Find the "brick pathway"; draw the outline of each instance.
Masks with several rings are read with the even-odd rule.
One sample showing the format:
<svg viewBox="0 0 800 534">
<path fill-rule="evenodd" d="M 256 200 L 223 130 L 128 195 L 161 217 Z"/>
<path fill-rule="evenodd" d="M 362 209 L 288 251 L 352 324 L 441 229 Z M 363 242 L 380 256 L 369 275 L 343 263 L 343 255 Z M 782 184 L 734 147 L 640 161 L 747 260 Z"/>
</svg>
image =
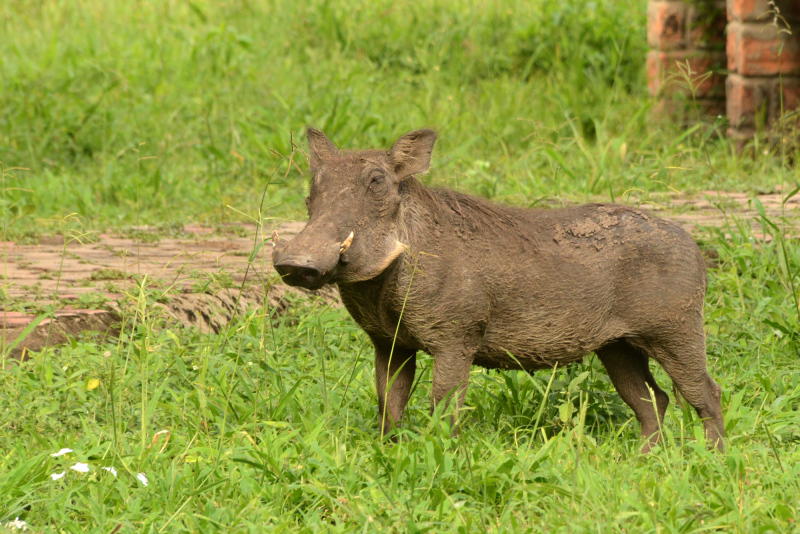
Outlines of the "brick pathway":
<svg viewBox="0 0 800 534">
<path fill-rule="evenodd" d="M 243 225 L 223 234 L 213 229 L 191 225 L 184 228 L 184 237 L 145 242 L 112 235 L 99 235 L 94 242 L 69 242 L 65 249 L 62 237 L 49 238 L 37 245 L 21 245 L 0 241 L 0 285 L 6 296 L 0 315 L 1 354 L 48 306 L 57 308 L 52 317 L 42 320 L 11 353 L 19 357 L 23 349 L 38 350 L 43 346 L 64 343 L 70 335 L 93 330 L 105 335 L 117 335 L 121 301 L 136 298 L 137 280 L 146 280 L 145 287 L 167 294 L 169 298 L 161 307 L 171 316 L 186 325 L 194 325 L 206 330 L 218 331 L 234 315 L 237 304 L 240 311 L 261 305 L 264 299 L 264 282 L 270 273 L 272 248 L 267 241 L 259 250 L 247 275 L 247 282 L 240 298 L 240 289 L 254 244 L 255 225 Z M 268 299 L 273 306 L 278 305 L 287 291 L 310 293 L 279 284 L 269 288 Z M 282 237 L 290 238 L 301 230 L 305 223 L 285 223 L 278 230 Z M 314 293 L 330 300 L 336 299 L 335 289 L 327 288 Z"/>
<path fill-rule="evenodd" d="M 719 192 L 708 190 L 690 197 L 674 193 L 650 194 L 648 200 L 640 202 L 640 207 L 647 209 L 659 216 L 677 223 L 691 233 L 695 233 L 698 227 L 720 227 L 730 223 L 736 218 L 743 220 L 753 229 L 754 237 L 771 241 L 771 236 L 762 234 L 759 216 L 751 200 L 753 196 L 746 193 L 736 192 Z M 793 235 L 800 224 L 800 192 L 784 203 L 784 195 L 780 193 L 755 195 L 762 204 L 768 217 L 776 224 L 783 218 L 794 226 Z"/>
<path fill-rule="evenodd" d="M 8 295 L 0 313 L 1 355 L 47 306 L 55 304 L 57 311 L 48 319 L 43 319 L 11 353 L 18 357 L 24 350 L 38 350 L 47 345 L 56 345 L 81 332 L 92 331 L 116 336 L 121 301 L 131 298 L 137 282 L 146 276 L 147 286 L 169 294 L 171 298 L 161 306 L 167 314 L 186 325 L 194 325 L 206 330 L 219 331 L 236 312 L 263 304 L 264 282 L 270 271 L 271 246 L 267 241 L 255 257 L 240 300 L 239 291 L 253 246 L 256 229 L 254 225 L 231 228 L 227 232 L 191 225 L 185 227 L 182 238 L 164 238 L 154 242 L 144 242 L 113 235 L 101 235 L 92 243 L 70 242 L 64 250 L 63 238 L 48 238 L 36 246 L 0 242 L 0 279 L 0 287 Z M 732 217 L 738 217 L 750 224 L 758 238 L 761 234 L 757 214 L 746 194 L 707 191 L 690 198 L 675 194 L 649 195 L 646 200 L 631 198 L 630 202 L 676 222 L 692 233 L 700 226 L 720 226 Z M 783 204 L 781 194 L 758 195 L 769 216 L 777 220 L 784 215 L 791 221 L 800 220 L 800 194 Z M 308 292 L 278 284 L 269 287 L 268 298 L 271 306 L 280 306 L 286 291 Z M 285 223 L 278 230 L 282 237 L 290 238 L 301 230 L 305 223 Z M 331 301 L 338 297 L 334 288 L 326 288 L 315 293 Z"/>
</svg>

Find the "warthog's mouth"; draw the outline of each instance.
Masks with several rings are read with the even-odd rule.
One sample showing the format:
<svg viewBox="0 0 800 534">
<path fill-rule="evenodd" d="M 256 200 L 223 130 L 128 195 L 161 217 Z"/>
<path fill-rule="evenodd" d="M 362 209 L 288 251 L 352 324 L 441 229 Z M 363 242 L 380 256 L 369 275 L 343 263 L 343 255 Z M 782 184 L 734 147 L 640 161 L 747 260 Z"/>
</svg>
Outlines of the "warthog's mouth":
<svg viewBox="0 0 800 534">
<path fill-rule="evenodd" d="M 331 281 L 336 271 L 336 267 L 329 271 L 321 271 L 314 267 L 300 263 L 302 262 L 291 259 L 282 260 L 280 264 L 276 264 L 275 267 L 281 278 L 287 285 L 313 290 L 319 289 Z"/>
</svg>

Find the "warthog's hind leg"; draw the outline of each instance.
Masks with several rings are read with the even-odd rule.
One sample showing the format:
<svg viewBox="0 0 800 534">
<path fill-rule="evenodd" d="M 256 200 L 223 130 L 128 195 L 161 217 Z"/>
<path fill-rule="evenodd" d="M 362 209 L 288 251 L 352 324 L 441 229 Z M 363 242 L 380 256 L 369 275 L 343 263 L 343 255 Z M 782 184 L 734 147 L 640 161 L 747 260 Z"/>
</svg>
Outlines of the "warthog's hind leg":
<svg viewBox="0 0 800 534">
<path fill-rule="evenodd" d="M 648 439 L 641 452 L 647 453 L 660 439 L 660 429 L 669 401 L 668 395 L 659 387 L 649 369 L 647 355 L 624 340 L 618 340 L 596 351 L 601 361 L 604 365 L 617 391 L 622 398 L 633 410 L 641 426 L 641 434 Z M 655 398 L 656 406 L 653 406 L 652 398 Z"/>
<path fill-rule="evenodd" d="M 708 373 L 704 340 L 701 329 L 699 335 L 675 336 L 672 340 L 655 343 L 646 350 L 662 366 L 686 401 L 692 406 L 703 421 L 706 439 L 709 446 L 717 448 L 721 453 L 724 449 L 724 424 L 721 406 L 721 389 Z"/>
</svg>

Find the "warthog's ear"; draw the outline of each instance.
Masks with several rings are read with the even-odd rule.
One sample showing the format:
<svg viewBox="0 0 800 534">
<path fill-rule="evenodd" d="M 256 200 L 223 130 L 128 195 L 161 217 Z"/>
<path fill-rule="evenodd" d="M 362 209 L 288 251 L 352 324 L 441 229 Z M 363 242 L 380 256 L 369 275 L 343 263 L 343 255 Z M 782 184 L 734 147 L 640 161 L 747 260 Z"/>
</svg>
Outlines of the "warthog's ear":
<svg viewBox="0 0 800 534">
<path fill-rule="evenodd" d="M 337 156 L 339 152 L 335 145 L 329 140 L 323 132 L 313 128 L 308 128 L 307 132 L 307 136 L 310 152 L 310 164 L 311 168 L 315 168 L 325 161 Z"/>
<path fill-rule="evenodd" d="M 436 133 L 429 129 L 415 131 L 405 135 L 395 142 L 388 154 L 389 161 L 394 167 L 394 171 L 400 180 L 414 174 L 426 172 L 430 166 L 431 155 L 436 138 Z"/>
</svg>

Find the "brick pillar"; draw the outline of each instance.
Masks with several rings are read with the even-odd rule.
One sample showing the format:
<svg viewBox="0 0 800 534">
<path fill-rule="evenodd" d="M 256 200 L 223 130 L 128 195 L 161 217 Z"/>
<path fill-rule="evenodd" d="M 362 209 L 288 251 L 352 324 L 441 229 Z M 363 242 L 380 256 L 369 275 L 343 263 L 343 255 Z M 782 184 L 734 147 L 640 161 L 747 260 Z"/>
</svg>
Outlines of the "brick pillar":
<svg viewBox="0 0 800 534">
<path fill-rule="evenodd" d="M 726 84 L 727 96 L 727 112 L 730 123 L 729 136 L 735 139 L 743 140 L 751 138 L 756 130 L 775 123 L 783 113 L 800 107 L 800 0 L 775 0 L 774 3 L 767 0 L 727 0 L 728 21 L 727 36 L 728 76 Z"/>
<path fill-rule="evenodd" d="M 691 118 L 685 112 L 694 108 L 695 103 L 702 114 L 723 115 L 725 110 L 725 78 L 723 73 L 726 67 L 725 42 L 726 9 L 725 0 L 650 0 L 648 7 L 648 42 L 651 49 L 647 57 L 648 88 L 660 101 L 656 109 L 671 114 Z M 694 103 L 685 76 L 681 75 L 681 70 L 686 70 L 687 64 L 691 72 L 691 84 L 695 86 Z"/>
</svg>

